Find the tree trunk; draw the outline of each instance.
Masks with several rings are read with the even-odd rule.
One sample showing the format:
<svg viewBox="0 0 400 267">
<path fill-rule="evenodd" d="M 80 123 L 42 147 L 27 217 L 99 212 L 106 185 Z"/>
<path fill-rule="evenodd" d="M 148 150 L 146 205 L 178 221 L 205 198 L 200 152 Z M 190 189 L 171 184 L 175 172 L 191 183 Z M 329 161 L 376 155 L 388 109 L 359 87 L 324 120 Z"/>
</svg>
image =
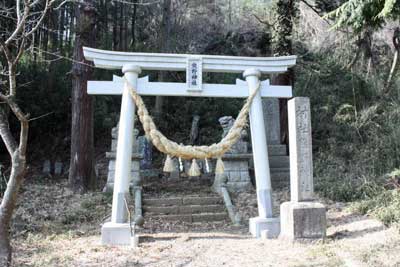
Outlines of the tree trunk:
<svg viewBox="0 0 400 267">
<path fill-rule="evenodd" d="M 26 159 L 20 155 L 19 150 L 16 150 L 12 158 L 12 168 L 11 173 L 3 199 L 0 208 L 0 266 L 10 266 L 11 264 L 12 249 L 10 243 L 10 224 L 12 216 L 15 206 L 19 190 L 24 178 L 26 167 Z"/>
<path fill-rule="evenodd" d="M 394 48 L 395 50 L 391 68 L 389 74 L 388 78 L 385 85 L 384 92 L 385 94 L 389 93 L 392 80 L 398 68 L 398 60 L 400 49 L 400 29 L 398 26 L 394 31 L 392 40 L 393 42 Z"/>
<path fill-rule="evenodd" d="M 72 114 L 71 137 L 71 151 L 69 175 L 69 180 L 70 186 L 73 191 L 82 193 L 95 187 L 94 164 L 93 117 L 93 98 L 87 94 L 87 82 L 93 71 L 93 67 L 89 66 L 90 63 L 84 59 L 82 46 L 87 46 L 94 47 L 96 34 L 95 25 L 95 8 L 92 0 L 87 0 L 76 6 L 76 17 L 78 20 L 75 43 L 74 54 L 74 63 L 72 69 Z"/>
<path fill-rule="evenodd" d="M 133 7 L 133 11 L 131 19 L 131 41 L 130 46 L 133 51 L 135 50 L 136 40 L 136 24 L 137 8 L 137 4 L 136 6 L 137 0 L 133 0 L 132 3 L 134 4 Z"/>
<path fill-rule="evenodd" d="M 66 19 L 65 20 L 66 14 L 66 9 L 67 8 L 63 7 L 59 10 L 60 16 L 60 18 L 58 28 L 58 32 L 59 46 L 58 48 L 61 54 L 63 55 L 63 48 L 65 39 L 64 37 L 65 31 Z"/>
<path fill-rule="evenodd" d="M 72 46 L 73 38 L 74 40 L 75 27 L 76 27 L 74 22 L 75 20 L 75 16 L 74 7 L 71 3 L 69 10 L 70 15 L 69 32 L 68 47 L 67 51 L 70 51 Z M 72 52 L 68 52 L 68 57 L 71 53 Z"/>
<path fill-rule="evenodd" d="M 43 36 L 42 41 L 42 49 L 46 52 L 48 51 L 49 33 L 49 31 L 47 30 L 43 30 L 45 31 L 42 31 Z M 45 27 L 49 28 L 49 18 L 46 18 L 44 22 Z M 45 53 L 45 56 L 46 58 L 46 54 Z"/>
<path fill-rule="evenodd" d="M 119 5 L 119 20 L 118 18 L 119 24 L 119 50 L 121 51 L 125 51 L 124 48 L 124 5 L 125 4 L 121 3 Z"/>
<path fill-rule="evenodd" d="M 25 51 L 28 39 L 33 38 L 41 20 L 33 27 L 27 24 L 31 17 L 27 5 L 33 5 L 28 1 L 23 1 L 23 4 L 18 1 L 17 0 L 18 7 L 16 8 L 17 12 L 15 31 L 20 30 L 19 36 L 10 35 L 8 41 L 2 42 L 0 51 L 3 53 L 8 65 L 6 75 L 8 78 L 8 88 L 1 88 L 0 97 L 1 101 L 0 110 L 0 136 L 11 158 L 11 171 L 5 192 L 1 200 L 0 209 L 0 267 L 11 266 L 12 255 L 12 251 L 10 243 L 10 228 L 12 216 L 15 208 L 19 191 L 24 179 L 26 170 L 26 155 L 29 126 L 29 115 L 24 114 L 16 101 L 17 83 L 17 67 L 18 63 Z M 10 109 L 20 124 L 18 144 L 14 136 L 13 136 L 9 126 L 9 113 Z M 47 4 L 45 8 L 40 15 L 44 17 L 50 8 Z M 24 10 L 23 16 L 19 10 L 22 5 Z M 46 35 L 46 41 L 45 45 L 47 46 L 48 40 L 48 35 Z M 6 90 L 7 94 L 2 93 Z"/>
<path fill-rule="evenodd" d="M 295 0 L 280 0 L 276 2 L 275 11 L 275 19 L 278 23 L 275 25 L 272 36 L 273 52 L 275 56 L 286 56 L 292 54 L 292 44 L 293 24 L 298 12 L 297 4 Z M 287 99 L 280 99 L 280 114 L 281 136 L 281 142 L 287 144 L 288 144 L 288 122 Z M 272 83 L 276 85 L 293 85 L 294 81 L 294 73 L 292 69 L 287 72 L 276 76 L 272 79 Z"/>
<path fill-rule="evenodd" d="M 113 18 L 112 22 L 111 22 L 113 26 L 112 29 L 112 34 L 113 38 L 112 47 L 114 51 L 117 50 L 119 50 L 118 41 L 118 36 L 117 32 L 118 28 L 117 26 L 118 10 L 118 3 L 116 2 L 115 1 L 112 7 L 112 14 Z"/>
<path fill-rule="evenodd" d="M 20 186 L 23 182 L 26 170 L 26 150 L 28 134 L 29 124 L 28 120 L 17 105 L 13 100 L 9 100 L 13 108 L 12 109 L 14 113 L 20 121 L 21 128 L 20 137 L 20 142 L 18 146 L 9 128 L 8 117 L 3 107 L 0 107 L 0 135 L 11 157 L 11 172 L 4 195 L 1 202 L 0 209 L 0 266 L 10 266 L 11 264 L 12 249 L 10 243 L 10 224 L 15 207 Z M 16 75 L 15 71 L 12 77 L 9 78 L 15 80 Z"/>
<path fill-rule="evenodd" d="M 282 99 L 279 99 L 279 106 L 280 120 L 281 132 L 280 136 L 281 143 L 288 145 L 289 140 L 288 123 L 288 114 L 287 105 L 288 99 L 284 98 L 280 98 Z M 294 74 L 292 70 L 290 68 L 287 73 L 280 74 L 273 78 L 273 84 L 276 85 L 293 85 L 294 78 Z"/>
<path fill-rule="evenodd" d="M 7 219 L 4 219 L 4 222 L 0 220 L 0 236 L 3 238 L 0 238 L 0 266 L 9 266 L 11 265 L 12 255 L 12 249 L 10 244 L 9 231 L 9 224 L 6 223 Z"/>
<path fill-rule="evenodd" d="M 163 3 L 162 17 L 161 28 L 161 33 L 160 52 L 167 53 L 169 53 L 171 48 L 170 41 L 171 35 L 170 37 L 171 29 L 171 0 L 164 0 Z M 162 109 L 164 100 L 164 96 L 156 96 L 155 104 L 154 109 L 154 114 L 156 122 L 160 122 L 161 121 L 162 113 Z M 159 74 L 159 81 L 165 81 L 165 73 L 161 72 Z"/>
</svg>

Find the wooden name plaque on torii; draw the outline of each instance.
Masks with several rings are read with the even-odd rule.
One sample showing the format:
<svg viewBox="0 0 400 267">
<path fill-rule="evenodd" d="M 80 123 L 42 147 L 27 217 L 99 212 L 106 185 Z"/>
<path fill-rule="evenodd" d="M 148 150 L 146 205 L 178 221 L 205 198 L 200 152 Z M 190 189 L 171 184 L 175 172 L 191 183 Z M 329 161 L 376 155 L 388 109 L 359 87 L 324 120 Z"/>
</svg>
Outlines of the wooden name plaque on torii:
<svg viewBox="0 0 400 267">
<path fill-rule="evenodd" d="M 174 96 L 246 98 L 258 89 L 259 84 L 261 88 L 255 95 L 251 104 L 249 115 L 254 164 L 259 217 L 250 219 L 250 231 L 254 236 L 259 237 L 262 230 L 266 230 L 272 235 L 279 230 L 279 219 L 272 216 L 272 201 L 270 171 L 262 105 L 262 97 L 285 98 L 292 98 L 292 86 L 280 86 L 270 85 L 269 80 L 260 81 L 261 74 L 272 74 L 283 73 L 296 64 L 296 56 L 272 57 L 247 57 L 204 55 L 119 52 L 102 50 L 84 47 L 84 55 L 86 59 L 94 62 L 96 68 L 123 70 L 126 79 L 137 91 L 138 95 L 161 96 Z M 129 191 L 131 160 L 135 109 L 135 105 L 130 95 L 128 87 L 124 86 L 125 79 L 115 76 L 112 81 L 88 81 L 88 94 L 99 95 L 122 95 L 122 99 L 119 126 L 111 222 L 105 223 L 102 228 L 102 244 L 129 244 L 131 239 L 125 203 L 125 196 Z M 139 78 L 141 70 L 173 71 L 186 71 L 186 83 L 166 82 L 149 82 L 148 76 Z M 242 73 L 246 81 L 237 79 L 235 84 L 203 84 L 202 79 L 203 72 L 236 73 Z"/>
</svg>

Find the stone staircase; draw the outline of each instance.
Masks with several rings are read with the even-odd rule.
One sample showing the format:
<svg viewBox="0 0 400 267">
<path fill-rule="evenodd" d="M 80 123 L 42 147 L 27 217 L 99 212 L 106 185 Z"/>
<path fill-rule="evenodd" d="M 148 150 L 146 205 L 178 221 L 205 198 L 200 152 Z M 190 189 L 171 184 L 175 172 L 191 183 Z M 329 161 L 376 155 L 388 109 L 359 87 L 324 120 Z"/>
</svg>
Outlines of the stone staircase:
<svg viewBox="0 0 400 267">
<path fill-rule="evenodd" d="M 143 202 L 144 219 L 168 221 L 179 221 L 191 223 L 209 222 L 213 222 L 229 220 L 228 214 L 225 208 L 222 198 L 215 194 L 211 193 L 204 196 L 197 196 L 189 195 L 185 196 L 163 197 L 156 198 L 152 197 L 144 197 Z"/>
<path fill-rule="evenodd" d="M 222 197 L 215 193 L 211 189 L 211 185 L 213 181 L 212 176 L 208 177 L 196 178 L 186 178 L 176 181 L 166 180 L 162 180 L 155 178 L 151 179 L 147 179 L 144 185 L 144 194 L 142 200 L 142 208 L 145 221 L 180 222 L 194 223 L 207 222 L 221 222 L 225 221 L 230 222 L 228 214 Z"/>
<path fill-rule="evenodd" d="M 286 150 L 286 145 L 268 145 L 270 172 L 271 170 L 271 181 L 273 189 L 285 187 L 289 185 L 290 175 L 290 168 L 289 157 Z"/>
</svg>

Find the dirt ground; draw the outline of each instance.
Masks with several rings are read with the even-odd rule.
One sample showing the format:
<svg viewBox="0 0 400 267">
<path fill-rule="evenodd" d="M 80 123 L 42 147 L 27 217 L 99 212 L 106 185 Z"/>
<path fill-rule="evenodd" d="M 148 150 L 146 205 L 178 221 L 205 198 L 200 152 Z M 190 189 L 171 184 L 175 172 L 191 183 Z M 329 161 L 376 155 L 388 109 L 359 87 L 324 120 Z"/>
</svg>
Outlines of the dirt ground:
<svg viewBox="0 0 400 267">
<path fill-rule="evenodd" d="M 293 243 L 277 239 L 273 240 L 254 239 L 249 235 L 247 226 L 236 228 L 227 223 L 194 225 L 182 224 L 171 224 L 153 225 L 149 223 L 145 224 L 146 229 L 140 230 L 140 244 L 139 248 L 125 247 L 109 247 L 100 245 L 100 226 L 110 212 L 111 198 L 101 193 L 92 193 L 81 196 L 72 194 L 66 187 L 65 182 L 48 180 L 40 183 L 25 183 L 13 227 L 14 266 L 102 266 L 106 267 L 139 266 L 255 266 L 374 266 L 400 266 L 400 236 L 397 228 L 386 228 L 379 222 L 371 218 L 351 213 L 346 204 L 325 202 L 328 208 L 328 235 L 326 240 L 313 243 Z M 251 212 L 243 213 L 245 218 L 255 211 L 254 199 L 249 199 L 249 195 L 237 196 L 236 200 L 249 205 Z M 287 196 L 286 192 L 280 192 L 278 196 Z"/>
</svg>

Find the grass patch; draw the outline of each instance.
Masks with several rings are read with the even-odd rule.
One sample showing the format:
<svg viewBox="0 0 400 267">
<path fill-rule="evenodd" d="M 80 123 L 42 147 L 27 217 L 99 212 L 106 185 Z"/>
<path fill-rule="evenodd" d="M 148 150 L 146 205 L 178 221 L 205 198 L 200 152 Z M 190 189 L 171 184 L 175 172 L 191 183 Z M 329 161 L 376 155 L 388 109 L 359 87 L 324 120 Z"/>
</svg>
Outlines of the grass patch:
<svg viewBox="0 0 400 267">
<path fill-rule="evenodd" d="M 68 209 L 60 218 L 62 224 L 69 225 L 77 223 L 81 223 L 85 222 L 88 223 L 97 221 L 102 219 L 107 213 L 108 209 L 106 208 L 108 204 L 112 202 L 109 196 L 101 193 L 92 193 L 84 195 L 82 200 L 75 205 L 73 209 Z"/>
<path fill-rule="evenodd" d="M 400 189 L 393 189 L 391 190 L 384 190 L 376 196 L 368 199 L 353 203 L 350 210 L 358 212 L 362 214 L 368 214 L 380 220 L 387 226 L 400 223 Z"/>
<path fill-rule="evenodd" d="M 326 258 L 325 262 L 324 260 L 324 265 L 321 265 L 321 261 L 314 264 L 310 265 L 309 264 L 296 266 L 297 267 L 304 266 L 324 266 L 329 267 L 342 266 L 343 264 L 342 260 L 336 255 L 332 249 L 331 245 L 324 244 L 316 247 L 311 250 L 310 253 L 311 254 L 313 259 L 318 260 L 316 259 Z"/>
</svg>

